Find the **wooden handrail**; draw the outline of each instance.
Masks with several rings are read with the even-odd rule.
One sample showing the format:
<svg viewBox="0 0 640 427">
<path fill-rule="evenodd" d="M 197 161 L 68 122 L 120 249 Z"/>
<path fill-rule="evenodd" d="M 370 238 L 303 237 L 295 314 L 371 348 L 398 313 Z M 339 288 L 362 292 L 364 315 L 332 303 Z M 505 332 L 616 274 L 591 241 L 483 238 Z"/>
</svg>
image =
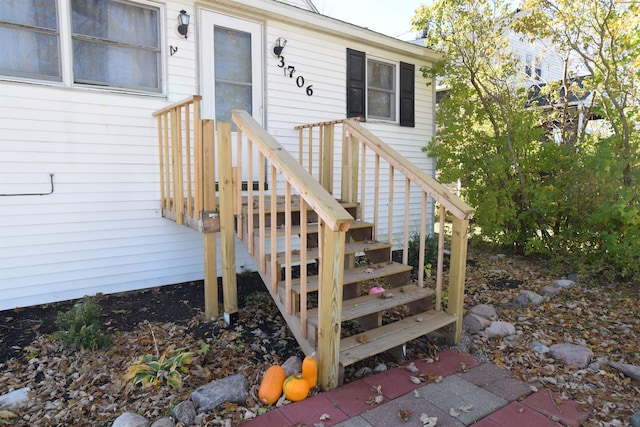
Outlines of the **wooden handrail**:
<svg viewBox="0 0 640 427">
<path fill-rule="evenodd" d="M 245 111 L 235 110 L 232 113 L 232 120 L 254 143 L 263 145 L 265 149 L 261 151 L 264 155 L 292 185 L 311 208 L 317 212 L 322 221 L 334 231 L 347 231 L 353 218 L 308 172 L 267 132 Z"/>
<path fill-rule="evenodd" d="M 183 100 L 176 102 L 165 107 L 152 113 L 152 116 L 155 117 L 159 116 L 174 109 L 185 105 L 194 103 L 202 100 L 202 95 L 192 95 L 192 96 Z"/>
<path fill-rule="evenodd" d="M 475 210 L 459 198 L 454 195 L 445 187 L 416 166 L 408 161 L 395 150 L 386 144 L 371 132 L 363 127 L 355 121 L 348 119 L 343 122 L 347 130 L 384 159 L 392 166 L 407 176 L 411 181 L 435 200 L 445 207 L 455 216 L 460 219 L 468 219 L 470 214 Z"/>
</svg>

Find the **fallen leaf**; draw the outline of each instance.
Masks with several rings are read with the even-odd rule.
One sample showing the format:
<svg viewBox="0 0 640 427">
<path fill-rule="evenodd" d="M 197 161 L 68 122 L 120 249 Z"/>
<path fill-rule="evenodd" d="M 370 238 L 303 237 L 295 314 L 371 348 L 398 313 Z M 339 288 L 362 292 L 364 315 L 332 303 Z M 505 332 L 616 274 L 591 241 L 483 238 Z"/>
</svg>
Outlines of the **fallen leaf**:
<svg viewBox="0 0 640 427">
<path fill-rule="evenodd" d="M 366 344 L 368 341 L 367 335 L 363 334 L 359 336 L 357 340 L 359 340 L 357 341 L 363 344 Z"/>
<path fill-rule="evenodd" d="M 403 421 L 408 421 L 410 418 L 412 414 L 412 412 L 411 410 L 407 410 L 399 409 L 398 412 L 398 417 Z"/>
<path fill-rule="evenodd" d="M 437 424 L 438 418 L 436 417 L 429 417 L 426 413 L 422 413 L 420 417 L 420 421 L 423 423 L 423 427 L 435 427 Z"/>
<path fill-rule="evenodd" d="M 423 382 L 421 379 L 415 376 L 410 376 L 409 378 L 411 382 L 415 384 L 419 384 Z"/>
<path fill-rule="evenodd" d="M 419 372 L 419 370 L 416 366 L 414 362 L 410 362 L 406 367 L 406 369 L 413 373 Z"/>
<path fill-rule="evenodd" d="M 331 419 L 331 416 L 329 414 L 325 413 L 321 415 L 320 418 L 321 421 L 325 421 Z"/>
<path fill-rule="evenodd" d="M 460 414 L 461 413 L 457 411 L 453 408 L 450 408 L 449 413 L 452 417 L 457 418 Z"/>
</svg>

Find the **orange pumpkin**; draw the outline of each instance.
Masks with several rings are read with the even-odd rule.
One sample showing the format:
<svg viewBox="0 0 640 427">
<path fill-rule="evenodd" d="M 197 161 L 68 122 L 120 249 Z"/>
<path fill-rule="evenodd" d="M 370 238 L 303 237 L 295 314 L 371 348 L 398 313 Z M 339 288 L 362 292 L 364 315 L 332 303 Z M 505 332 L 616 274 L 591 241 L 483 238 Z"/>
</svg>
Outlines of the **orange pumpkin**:
<svg viewBox="0 0 640 427">
<path fill-rule="evenodd" d="M 309 383 L 299 374 L 288 376 L 288 378 L 285 381 L 283 387 L 284 394 L 286 399 L 293 402 L 299 401 L 305 399 L 308 395 L 310 390 Z"/>
<path fill-rule="evenodd" d="M 318 362 L 315 356 L 315 352 L 312 355 L 306 356 L 302 362 L 302 376 L 308 383 L 310 388 L 314 388 L 317 384 L 318 378 Z"/>
<path fill-rule="evenodd" d="M 276 403 L 282 394 L 283 390 L 283 383 L 285 382 L 286 376 L 284 369 L 278 365 L 274 365 L 267 370 L 264 375 L 258 391 L 258 396 L 261 403 L 270 405 Z"/>
</svg>

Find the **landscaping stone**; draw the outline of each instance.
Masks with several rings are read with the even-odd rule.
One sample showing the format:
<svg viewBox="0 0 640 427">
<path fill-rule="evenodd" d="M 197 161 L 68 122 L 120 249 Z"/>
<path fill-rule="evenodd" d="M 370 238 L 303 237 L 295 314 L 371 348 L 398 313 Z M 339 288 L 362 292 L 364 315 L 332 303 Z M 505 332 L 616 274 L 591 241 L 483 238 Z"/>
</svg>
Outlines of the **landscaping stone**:
<svg viewBox="0 0 640 427">
<path fill-rule="evenodd" d="M 469 313 L 483 317 L 487 319 L 494 320 L 498 318 L 497 313 L 494 307 L 490 305 L 486 304 L 478 304 L 470 309 Z"/>
<path fill-rule="evenodd" d="M 171 418 L 165 417 L 155 421 L 150 427 L 173 427 L 176 425 L 175 424 Z"/>
<path fill-rule="evenodd" d="M 194 402 L 190 400 L 185 400 L 174 407 L 173 414 L 177 420 L 179 422 L 187 426 L 194 425 L 195 421 L 196 414 Z"/>
<path fill-rule="evenodd" d="M 562 360 L 565 364 L 582 368 L 586 368 L 593 357 L 593 351 L 585 347 L 572 344 L 557 344 L 550 347 L 550 355 L 553 359 Z"/>
<path fill-rule="evenodd" d="M 19 408 L 23 406 L 29 399 L 30 387 L 24 387 L 10 392 L 0 396 L 0 408 L 6 409 Z"/>
<path fill-rule="evenodd" d="M 525 296 L 528 300 L 529 304 L 536 306 L 542 304 L 544 301 L 544 297 L 532 291 L 526 290 L 521 290 L 519 295 Z"/>
<path fill-rule="evenodd" d="M 572 286 L 576 284 L 575 283 L 573 280 L 563 279 L 559 279 L 561 280 L 556 280 L 552 283 L 557 287 L 562 288 L 567 288 Z"/>
<path fill-rule="evenodd" d="M 558 294 L 561 290 L 559 287 L 552 285 L 548 285 L 544 287 L 543 287 L 542 291 L 543 295 L 553 296 L 554 295 Z"/>
<path fill-rule="evenodd" d="M 192 393 L 191 398 L 196 406 L 196 410 L 200 413 L 210 411 L 223 402 L 228 402 L 240 404 L 245 404 L 248 394 L 248 385 L 247 378 L 241 374 L 235 374 L 218 381 L 214 381 L 197 389 Z"/>
<path fill-rule="evenodd" d="M 149 427 L 149 421 L 144 417 L 138 414 L 134 413 L 123 413 L 113 422 L 112 427 Z"/>
<path fill-rule="evenodd" d="M 494 321 L 484 332 L 488 338 L 497 337 L 504 337 L 516 334 L 516 329 L 514 325 L 508 322 L 502 321 Z"/>
<path fill-rule="evenodd" d="M 630 420 L 630 423 L 632 427 L 640 427 L 640 411 L 636 411 L 632 416 Z"/>
<path fill-rule="evenodd" d="M 529 299 L 526 295 L 522 294 L 518 294 L 515 298 L 515 300 L 514 300 L 516 304 L 522 307 L 528 306 L 530 304 L 530 300 Z"/>
<path fill-rule="evenodd" d="M 463 317 L 463 325 L 467 327 L 467 332 L 473 335 L 487 328 L 491 324 L 490 320 L 472 313 L 469 313 Z"/>
<path fill-rule="evenodd" d="M 284 370 L 287 377 L 301 372 L 302 366 L 301 359 L 297 356 L 291 356 L 281 365 Z"/>
<path fill-rule="evenodd" d="M 608 365 L 618 370 L 628 377 L 634 380 L 640 380 L 640 366 L 631 365 L 626 363 L 614 362 L 608 361 Z"/>
<path fill-rule="evenodd" d="M 541 354 L 545 354 L 549 352 L 549 347 L 539 341 L 535 340 L 537 341 L 533 341 L 530 345 L 530 348 L 535 352 Z"/>
</svg>

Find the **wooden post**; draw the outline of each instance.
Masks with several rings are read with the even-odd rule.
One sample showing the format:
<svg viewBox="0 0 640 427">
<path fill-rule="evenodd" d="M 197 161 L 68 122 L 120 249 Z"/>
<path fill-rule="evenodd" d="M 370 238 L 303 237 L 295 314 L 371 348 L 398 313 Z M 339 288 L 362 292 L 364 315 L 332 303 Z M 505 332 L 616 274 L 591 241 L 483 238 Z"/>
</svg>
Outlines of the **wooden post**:
<svg viewBox="0 0 640 427">
<path fill-rule="evenodd" d="M 340 377 L 340 366 L 339 361 L 341 326 L 343 268 L 344 260 L 346 231 L 333 231 L 321 221 L 319 232 L 321 239 L 320 253 L 321 253 L 319 300 L 318 360 L 319 364 L 319 381 L 323 390 L 333 389 L 339 385 Z"/>
<path fill-rule="evenodd" d="M 322 137 L 321 145 L 322 144 L 322 157 L 321 161 L 322 169 L 320 172 L 320 182 L 327 191 L 331 194 L 333 194 L 333 174 L 334 130 L 334 124 L 323 124 L 321 133 Z"/>
<path fill-rule="evenodd" d="M 204 282 L 205 304 L 205 314 L 207 318 L 217 317 L 219 315 L 218 304 L 218 285 L 217 262 L 217 242 L 216 244 L 217 233 L 203 233 L 204 251 Z M 202 124 L 203 130 L 202 134 L 203 144 L 203 180 L 202 184 L 203 194 L 203 211 L 214 211 L 216 207 L 215 184 L 215 135 L 214 122 L 211 120 L 204 120 Z"/>
<path fill-rule="evenodd" d="M 454 343 L 458 343 L 461 339 L 462 329 L 465 273 L 467 250 L 468 228 L 468 220 L 453 217 L 452 221 L 453 225 L 451 249 L 450 268 L 450 273 L 447 312 L 457 316 L 453 338 Z M 444 231 L 440 230 L 441 234 Z"/>
<path fill-rule="evenodd" d="M 234 200 L 232 156 L 231 145 L 231 123 L 218 123 L 218 163 L 219 193 L 220 201 L 219 206 L 220 212 L 222 267 L 223 297 L 225 321 L 230 324 L 237 320 L 238 311 L 237 294 L 237 283 L 235 257 Z"/>
<path fill-rule="evenodd" d="M 353 203 L 358 202 L 358 183 L 359 161 L 359 141 L 346 130 L 343 134 L 342 166 L 341 189 L 341 199 L 346 202 Z"/>
</svg>

